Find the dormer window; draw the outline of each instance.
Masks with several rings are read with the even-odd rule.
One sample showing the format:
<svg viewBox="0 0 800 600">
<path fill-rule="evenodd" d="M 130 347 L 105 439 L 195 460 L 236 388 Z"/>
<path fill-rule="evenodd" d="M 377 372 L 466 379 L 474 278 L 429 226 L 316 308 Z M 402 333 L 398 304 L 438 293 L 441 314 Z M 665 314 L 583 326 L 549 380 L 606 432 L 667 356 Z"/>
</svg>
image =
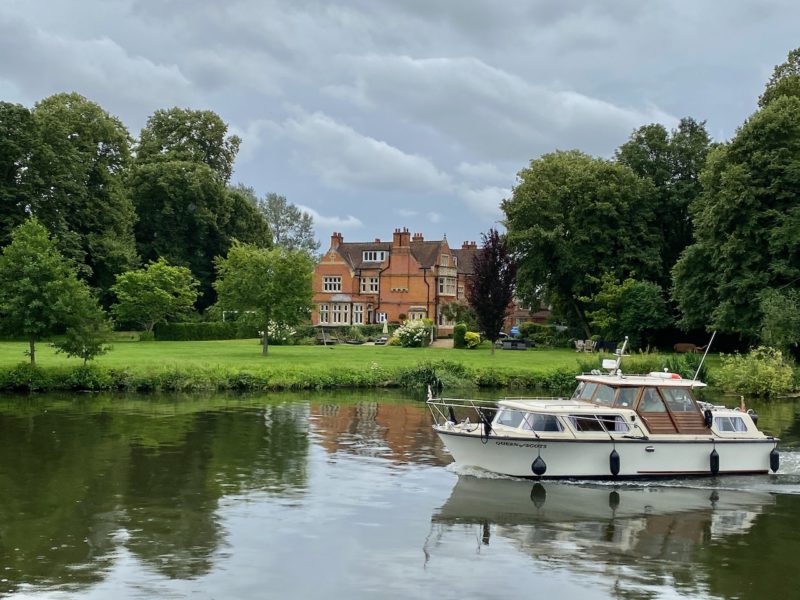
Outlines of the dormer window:
<svg viewBox="0 0 800 600">
<path fill-rule="evenodd" d="M 362 258 L 363 262 L 382 262 L 386 259 L 387 251 L 376 251 L 363 251 Z"/>
<path fill-rule="evenodd" d="M 449 259 L 450 259 L 449 255 L 443 254 L 440 258 L 440 265 L 443 267 L 448 267 L 449 265 Z"/>
</svg>

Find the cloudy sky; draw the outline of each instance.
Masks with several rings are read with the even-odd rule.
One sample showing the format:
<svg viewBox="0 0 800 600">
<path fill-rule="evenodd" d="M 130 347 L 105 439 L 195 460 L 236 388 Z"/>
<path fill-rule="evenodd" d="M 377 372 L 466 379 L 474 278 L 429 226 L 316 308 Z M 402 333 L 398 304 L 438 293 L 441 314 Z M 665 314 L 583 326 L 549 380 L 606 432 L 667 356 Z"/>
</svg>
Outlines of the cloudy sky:
<svg viewBox="0 0 800 600">
<path fill-rule="evenodd" d="M 714 139 L 726 140 L 754 109 L 757 98 L 774 65 L 800 44 L 800 4 L 795 0 L 359 0 L 332 2 L 309 0 L 0 0 L 0 99 L 32 106 L 40 99 L 61 91 L 78 91 L 122 119 L 135 137 L 153 110 L 175 106 L 215 110 L 243 140 L 233 180 L 253 186 L 260 195 L 274 191 L 311 212 L 325 246 L 332 230 L 341 231 L 346 241 L 387 239 L 398 225 L 436 239 L 446 234 L 452 245 L 477 238 L 502 217 L 498 203 L 511 192 L 518 171 L 544 152 L 575 148 L 607 158 L 640 125 L 657 121 L 672 127 L 682 115 L 705 120 Z"/>
</svg>

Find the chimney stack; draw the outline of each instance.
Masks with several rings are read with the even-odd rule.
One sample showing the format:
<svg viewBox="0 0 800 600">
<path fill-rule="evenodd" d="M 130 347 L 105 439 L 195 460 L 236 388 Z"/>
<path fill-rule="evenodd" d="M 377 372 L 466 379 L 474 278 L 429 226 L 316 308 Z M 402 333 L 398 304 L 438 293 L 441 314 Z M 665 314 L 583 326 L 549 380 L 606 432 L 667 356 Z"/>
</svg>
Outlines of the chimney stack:
<svg viewBox="0 0 800 600">
<path fill-rule="evenodd" d="M 334 232 L 331 237 L 331 249 L 336 249 L 341 245 L 343 241 L 343 235 L 339 232 Z"/>
<path fill-rule="evenodd" d="M 424 241 L 423 235 L 420 233 L 414 233 L 412 237 L 412 241 L 415 242 L 420 242 Z"/>
<path fill-rule="evenodd" d="M 407 228 L 404 227 L 402 230 L 400 228 L 396 228 L 393 234 L 393 240 L 392 245 L 396 247 L 408 247 L 410 240 L 410 234 Z"/>
</svg>

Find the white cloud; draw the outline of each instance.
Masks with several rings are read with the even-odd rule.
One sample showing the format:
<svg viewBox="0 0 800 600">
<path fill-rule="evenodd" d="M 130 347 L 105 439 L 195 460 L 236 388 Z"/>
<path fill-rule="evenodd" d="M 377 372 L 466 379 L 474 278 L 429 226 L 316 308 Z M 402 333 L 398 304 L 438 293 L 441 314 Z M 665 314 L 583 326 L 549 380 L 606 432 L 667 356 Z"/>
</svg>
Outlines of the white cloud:
<svg viewBox="0 0 800 600">
<path fill-rule="evenodd" d="M 359 228 L 363 226 L 362 221 L 355 216 L 349 215 L 345 217 L 333 216 L 323 216 L 317 211 L 309 207 L 297 204 L 297 208 L 310 215 L 313 219 L 315 227 L 350 229 Z"/>
<path fill-rule="evenodd" d="M 442 220 L 442 215 L 436 212 L 430 212 L 427 214 L 428 220 L 432 223 L 440 223 Z"/>
<path fill-rule="evenodd" d="M 291 116 L 278 126 L 280 134 L 295 144 L 302 166 L 310 168 L 327 184 L 333 187 L 348 188 L 364 187 L 381 190 L 423 191 L 449 189 L 451 185 L 450 177 L 436 168 L 432 162 L 421 156 L 404 152 L 384 141 L 365 135 L 321 112 L 309 113 L 297 109 L 295 116 Z"/>
</svg>

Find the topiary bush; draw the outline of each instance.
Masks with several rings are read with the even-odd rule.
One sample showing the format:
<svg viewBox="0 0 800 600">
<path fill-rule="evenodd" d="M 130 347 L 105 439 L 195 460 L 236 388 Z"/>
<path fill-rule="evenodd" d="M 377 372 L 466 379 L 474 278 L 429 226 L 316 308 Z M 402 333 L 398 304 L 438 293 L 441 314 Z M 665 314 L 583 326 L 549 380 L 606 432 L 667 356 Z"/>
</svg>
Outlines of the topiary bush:
<svg viewBox="0 0 800 600">
<path fill-rule="evenodd" d="M 474 349 L 478 347 L 481 342 L 481 337 L 479 333 L 473 332 L 467 332 L 464 337 L 464 347 L 468 349 Z"/>
<path fill-rule="evenodd" d="M 467 325 L 464 323 L 459 323 L 455 325 L 453 335 L 454 344 L 454 348 L 458 348 L 461 349 L 465 348 L 465 336 L 467 332 Z"/>
</svg>

